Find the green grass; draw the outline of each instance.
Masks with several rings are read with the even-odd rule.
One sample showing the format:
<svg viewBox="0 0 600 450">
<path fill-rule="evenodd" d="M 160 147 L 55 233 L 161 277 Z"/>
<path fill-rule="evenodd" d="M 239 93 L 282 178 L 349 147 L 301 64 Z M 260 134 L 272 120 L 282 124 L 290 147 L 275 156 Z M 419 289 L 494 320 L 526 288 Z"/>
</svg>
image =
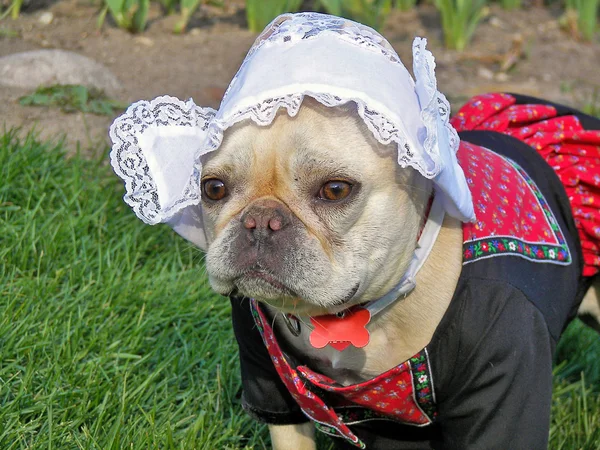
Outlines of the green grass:
<svg viewBox="0 0 600 450">
<path fill-rule="evenodd" d="M 165 227 L 147 227 L 137 220 L 122 201 L 122 185 L 102 161 L 87 161 L 77 156 L 66 160 L 60 145 L 39 144 L 30 136 L 20 144 L 12 133 L 0 137 L 0 353 L 0 449 L 189 449 L 262 448 L 266 432 L 243 414 L 236 397 L 239 387 L 237 350 L 231 330 L 228 301 L 209 292 L 200 255 Z"/>
<path fill-rule="evenodd" d="M 574 449 L 597 450 L 600 446 L 600 373 L 600 335 L 584 325 L 579 320 L 575 320 L 569 326 L 563 335 L 557 347 L 556 355 L 555 380 L 550 437 L 550 448 L 556 450 L 570 450 Z"/>
<path fill-rule="evenodd" d="M 228 301 L 212 293 L 207 285 L 201 254 L 164 226 L 150 227 L 139 222 L 122 201 L 123 187 L 103 159 L 92 161 L 76 156 L 66 159 L 61 144 L 40 143 L 30 136 L 19 143 L 13 131 L 0 136 L 0 449 L 211 449 L 264 448 L 268 442 L 266 428 L 251 421 L 241 409 L 237 395 L 239 388 L 237 349 L 231 329 Z M 558 351 L 574 361 L 557 369 L 551 440 L 553 449 L 597 448 L 600 401 L 600 379 L 594 377 L 593 361 L 600 361 L 600 339 L 574 323 Z M 585 385 L 579 380 L 581 367 L 585 368 Z"/>
<path fill-rule="evenodd" d="M 571 384 L 563 383 L 556 383 L 554 388 L 553 411 L 550 433 L 550 443 L 549 448 L 555 450 L 598 450 L 600 443 L 600 399 L 599 395 L 586 386 L 584 376 L 580 382 Z"/>
</svg>

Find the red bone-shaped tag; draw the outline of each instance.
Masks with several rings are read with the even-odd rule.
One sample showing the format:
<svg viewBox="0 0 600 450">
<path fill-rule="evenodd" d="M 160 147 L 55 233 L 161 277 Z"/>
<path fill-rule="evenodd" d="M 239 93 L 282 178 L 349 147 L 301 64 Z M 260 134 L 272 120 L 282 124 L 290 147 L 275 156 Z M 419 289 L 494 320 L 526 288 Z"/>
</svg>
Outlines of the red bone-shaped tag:
<svg viewBox="0 0 600 450">
<path fill-rule="evenodd" d="M 314 327 L 309 337 L 311 345 L 316 348 L 322 348 L 329 344 L 338 351 L 342 351 L 351 344 L 360 349 L 369 343 L 369 333 L 366 327 L 370 320 L 370 312 L 362 308 L 357 308 L 346 313 L 345 317 L 340 317 L 336 315 L 325 315 L 310 319 Z"/>
</svg>

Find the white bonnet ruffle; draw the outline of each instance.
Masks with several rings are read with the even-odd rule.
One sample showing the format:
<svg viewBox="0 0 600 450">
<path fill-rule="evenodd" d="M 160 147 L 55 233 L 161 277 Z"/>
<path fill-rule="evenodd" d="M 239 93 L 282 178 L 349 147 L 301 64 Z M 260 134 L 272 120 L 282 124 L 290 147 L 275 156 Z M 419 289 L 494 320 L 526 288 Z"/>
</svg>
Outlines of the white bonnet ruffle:
<svg viewBox="0 0 600 450">
<path fill-rule="evenodd" d="M 260 125 L 269 125 L 280 108 L 285 108 L 291 117 L 297 113 L 306 94 L 330 108 L 354 101 L 360 116 L 378 141 L 395 146 L 401 167 L 411 167 L 432 181 L 447 213 L 463 221 L 471 221 L 474 217 L 471 195 L 456 157 L 459 141 L 457 133 L 449 123 L 450 106 L 444 95 L 437 91 L 434 57 L 426 48 L 426 39 L 416 38 L 413 43 L 413 79 L 389 43 L 373 29 L 346 19 L 315 13 L 298 13 L 279 16 L 258 37 L 229 86 L 218 110 L 196 106 L 191 100 L 184 102 L 169 96 L 135 103 L 111 125 L 110 134 L 112 140 L 111 163 L 116 173 L 125 181 L 126 191 L 124 199 L 140 219 L 149 224 L 167 222 L 179 233 L 200 247 L 205 246 L 200 203 L 201 156 L 219 148 L 225 130 L 240 121 L 249 119 Z"/>
</svg>

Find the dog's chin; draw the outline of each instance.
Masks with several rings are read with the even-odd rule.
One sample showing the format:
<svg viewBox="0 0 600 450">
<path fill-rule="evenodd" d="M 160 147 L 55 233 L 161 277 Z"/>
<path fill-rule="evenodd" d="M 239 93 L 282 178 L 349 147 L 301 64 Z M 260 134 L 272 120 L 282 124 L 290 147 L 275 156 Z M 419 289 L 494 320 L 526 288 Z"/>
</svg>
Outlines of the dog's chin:
<svg viewBox="0 0 600 450">
<path fill-rule="evenodd" d="M 294 291 L 270 273 L 262 271 L 250 271 L 231 279 L 221 279 L 217 277 L 208 277 L 213 289 L 223 295 L 238 295 L 263 301 L 273 302 L 273 304 L 284 303 L 292 299 L 297 299 L 298 297 Z"/>
<path fill-rule="evenodd" d="M 284 300 L 298 297 L 294 291 L 273 275 L 264 271 L 250 271 L 235 279 L 234 283 L 239 292 L 248 297 L 264 300 Z"/>
<path fill-rule="evenodd" d="M 272 274 L 262 271 L 250 271 L 230 281 L 224 281 L 211 278 L 211 284 L 214 290 L 224 295 L 229 295 L 233 294 L 255 299 L 264 303 L 283 313 L 313 316 L 336 313 L 344 310 L 356 302 L 352 301 L 359 290 L 359 284 L 357 284 L 345 294 L 345 296 L 330 304 L 323 304 L 303 298 Z"/>
</svg>

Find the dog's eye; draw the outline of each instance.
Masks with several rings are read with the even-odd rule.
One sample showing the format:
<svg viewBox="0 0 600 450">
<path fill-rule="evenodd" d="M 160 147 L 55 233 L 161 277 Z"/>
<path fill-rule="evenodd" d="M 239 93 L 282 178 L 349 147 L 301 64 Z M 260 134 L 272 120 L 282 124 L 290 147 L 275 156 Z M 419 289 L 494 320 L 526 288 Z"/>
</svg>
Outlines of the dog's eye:
<svg viewBox="0 0 600 450">
<path fill-rule="evenodd" d="M 216 201 L 223 199 L 227 194 L 227 190 L 225 185 L 223 181 L 215 178 L 208 179 L 203 182 L 203 192 L 207 198 L 211 200 Z"/>
<path fill-rule="evenodd" d="M 352 190 L 352 185 L 346 181 L 338 180 L 329 181 L 322 186 L 319 192 L 318 197 L 323 200 L 333 201 L 337 201 L 342 200 L 348 196 Z"/>
</svg>

